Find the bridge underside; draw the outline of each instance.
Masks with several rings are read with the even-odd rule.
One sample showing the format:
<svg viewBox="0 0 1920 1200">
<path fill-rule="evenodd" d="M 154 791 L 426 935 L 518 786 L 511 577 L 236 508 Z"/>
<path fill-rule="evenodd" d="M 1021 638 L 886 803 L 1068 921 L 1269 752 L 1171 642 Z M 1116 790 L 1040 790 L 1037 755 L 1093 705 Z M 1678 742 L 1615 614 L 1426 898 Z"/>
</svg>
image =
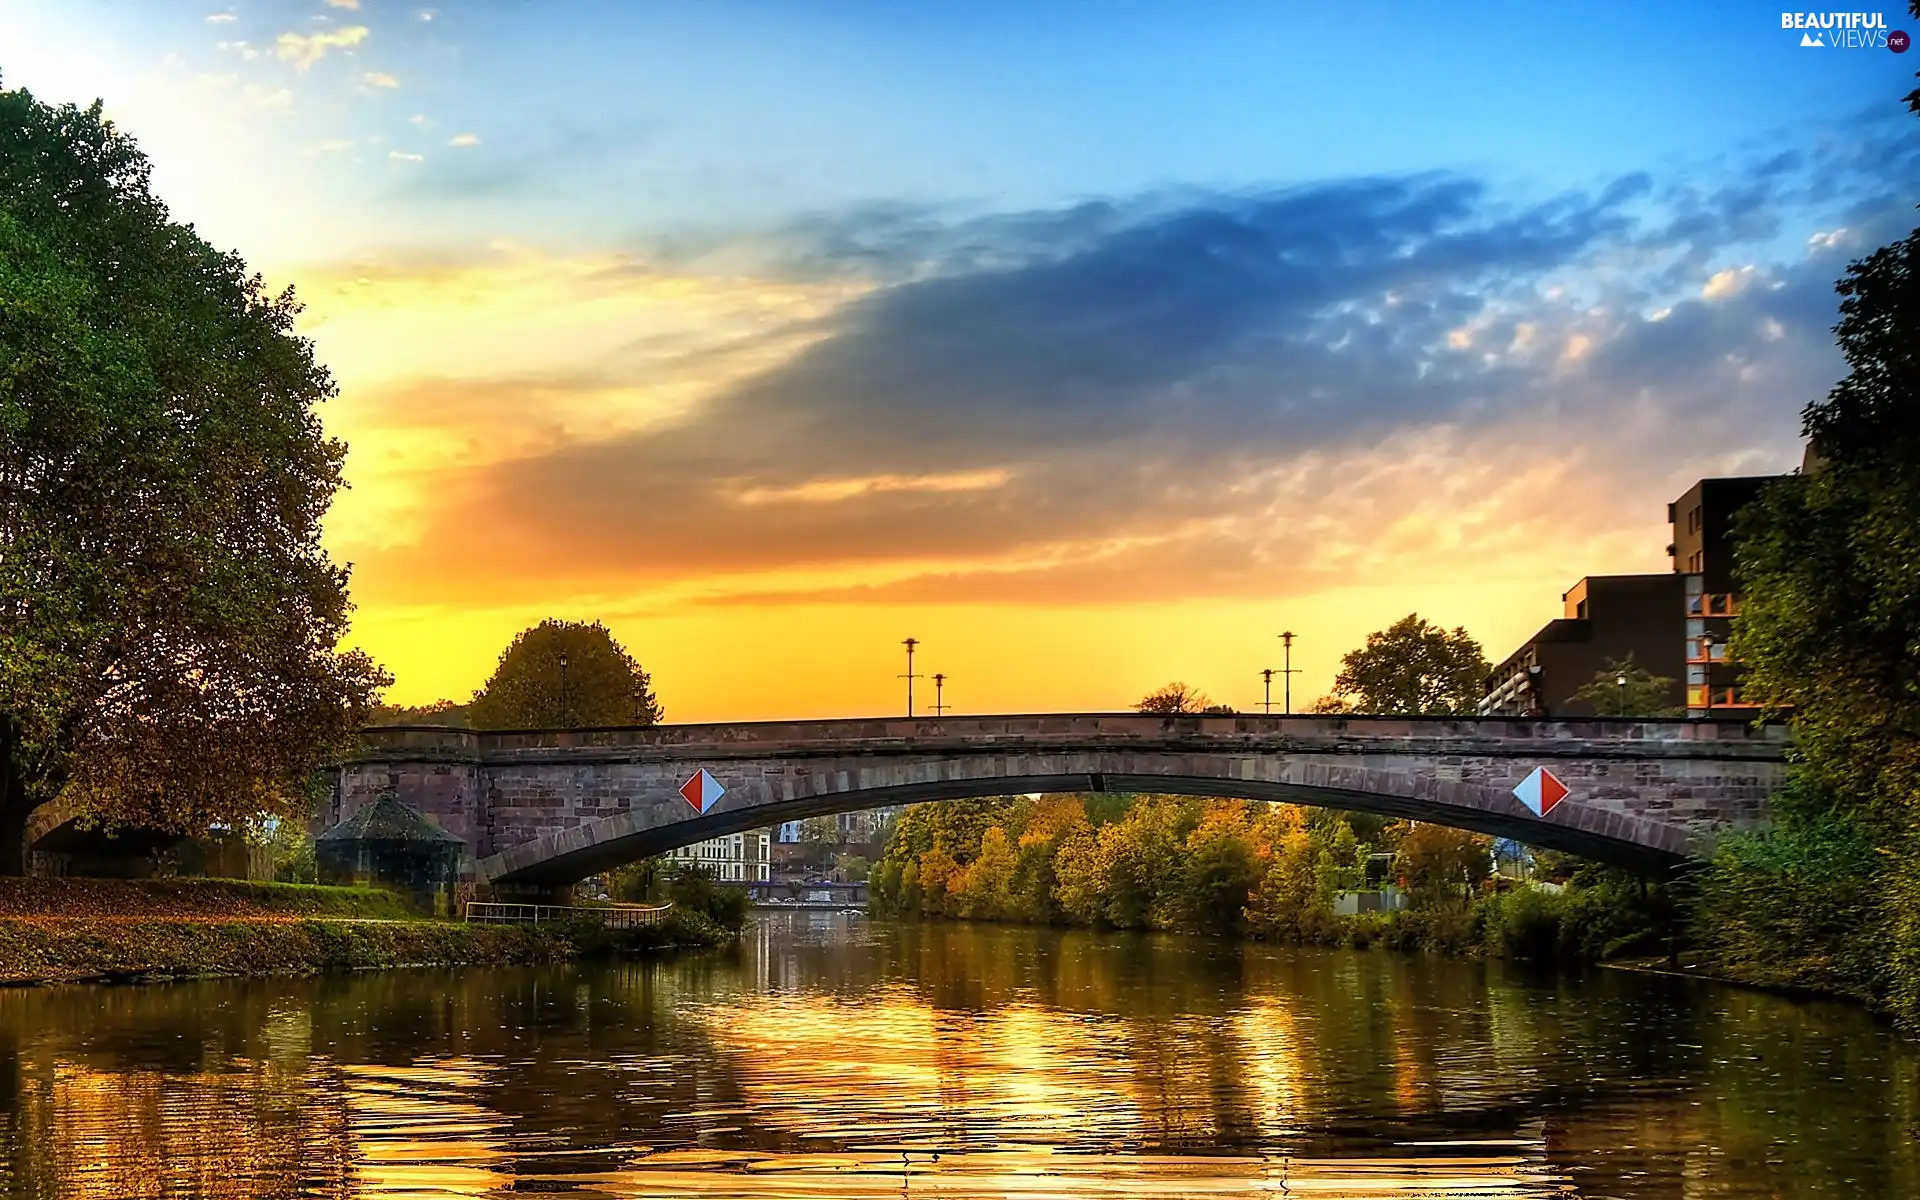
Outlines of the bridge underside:
<svg viewBox="0 0 1920 1200">
<path fill-rule="evenodd" d="M 1657 878 L 1687 861 L 1688 854 L 1651 821 L 1615 823 L 1627 836 L 1538 819 L 1513 802 L 1511 811 L 1438 804 L 1429 800 L 1336 787 L 1279 782 L 1154 774 L 1073 773 L 930 781 L 828 793 L 661 823 L 650 822 L 648 812 L 635 810 L 543 837 L 486 858 L 477 863 L 480 882 L 502 889 L 556 887 L 707 839 L 811 817 L 922 802 L 1037 793 L 1152 793 L 1283 802 L 1420 820 L 1514 840 L 1533 847 L 1567 852 Z"/>
</svg>

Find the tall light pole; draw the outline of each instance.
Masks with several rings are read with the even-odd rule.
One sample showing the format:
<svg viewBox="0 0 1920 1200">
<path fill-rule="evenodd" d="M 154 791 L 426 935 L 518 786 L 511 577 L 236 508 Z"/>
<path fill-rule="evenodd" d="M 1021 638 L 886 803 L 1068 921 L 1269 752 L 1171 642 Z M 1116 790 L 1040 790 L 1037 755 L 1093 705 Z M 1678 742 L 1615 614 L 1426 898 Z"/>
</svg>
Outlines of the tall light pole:
<svg viewBox="0 0 1920 1200">
<path fill-rule="evenodd" d="M 932 677 L 936 685 L 936 702 L 934 706 L 937 720 L 948 706 L 943 704 L 943 687 L 945 677 L 943 673 L 935 673 Z"/>
<path fill-rule="evenodd" d="M 1616 681 L 1618 698 L 1617 707 L 1617 715 L 1623 717 L 1627 715 L 1625 709 L 1625 688 L 1627 680 L 1625 674 L 1622 672 L 1617 674 Z"/>
<path fill-rule="evenodd" d="M 1284 658 L 1282 671 L 1284 682 L 1283 687 L 1284 703 L 1283 712 L 1289 716 L 1291 712 L 1291 675 L 1296 672 L 1291 666 L 1291 643 L 1296 635 L 1291 631 L 1286 631 L 1279 635 L 1283 643 Z"/>
<path fill-rule="evenodd" d="M 560 671 L 560 705 L 563 727 L 571 727 L 572 721 L 568 681 L 568 656 L 563 648 L 559 654 L 558 664 Z"/>
<path fill-rule="evenodd" d="M 1268 668 L 1262 670 L 1264 684 L 1263 709 L 1268 716 L 1271 712 L 1271 678 L 1277 673 L 1274 669 Z"/>
<path fill-rule="evenodd" d="M 913 680 L 917 677 L 913 670 L 913 661 L 914 649 L 919 640 L 909 636 L 902 643 L 906 649 L 907 671 L 903 677 L 907 682 L 907 715 L 910 719 L 913 715 Z"/>
</svg>

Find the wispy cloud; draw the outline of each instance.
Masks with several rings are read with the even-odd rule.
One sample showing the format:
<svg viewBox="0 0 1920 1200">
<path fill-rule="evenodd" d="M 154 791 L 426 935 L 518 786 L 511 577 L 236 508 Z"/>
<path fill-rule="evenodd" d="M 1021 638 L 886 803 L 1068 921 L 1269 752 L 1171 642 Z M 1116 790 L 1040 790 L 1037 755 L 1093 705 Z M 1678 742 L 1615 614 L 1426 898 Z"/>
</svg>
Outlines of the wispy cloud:
<svg viewBox="0 0 1920 1200">
<path fill-rule="evenodd" d="M 208 14 L 205 18 L 206 22 L 211 23 L 225 23 L 234 21 L 237 19 L 235 14 L 231 12 L 223 12 L 219 13 Z"/>
<path fill-rule="evenodd" d="M 323 0 L 327 5 L 334 8 L 357 11 L 360 7 L 360 0 Z"/>
<path fill-rule="evenodd" d="M 398 150 L 390 150 L 388 156 L 390 160 L 413 163 L 424 162 L 424 156 L 417 153 L 405 152 Z"/>
<path fill-rule="evenodd" d="M 333 49 L 351 49 L 365 40 L 370 32 L 366 26 L 349 26 L 341 29 L 306 35 L 290 32 L 280 34 L 276 41 L 276 57 L 291 62 L 301 71 L 305 71 Z"/>
<path fill-rule="evenodd" d="M 454 136 L 448 144 L 455 147 L 472 147 L 480 144 L 480 139 L 477 135 L 470 133 L 462 133 Z"/>
<path fill-rule="evenodd" d="M 390 74 L 379 72 L 366 72 L 362 78 L 362 82 L 368 87 L 384 89 L 396 89 L 400 86 L 398 80 Z"/>
</svg>

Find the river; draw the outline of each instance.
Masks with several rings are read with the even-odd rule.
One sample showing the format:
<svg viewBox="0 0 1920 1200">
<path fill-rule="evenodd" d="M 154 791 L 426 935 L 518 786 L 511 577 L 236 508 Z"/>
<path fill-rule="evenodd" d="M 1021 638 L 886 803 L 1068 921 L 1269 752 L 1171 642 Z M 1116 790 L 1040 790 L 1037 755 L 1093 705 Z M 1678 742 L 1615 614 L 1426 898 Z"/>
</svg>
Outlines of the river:
<svg viewBox="0 0 1920 1200">
<path fill-rule="evenodd" d="M 1177 938 L 959 925 L 891 926 L 837 913 L 759 916 L 738 951 L 659 962 L 454 972 L 408 970 L 340 977 L 0 991 L 1 1166 L 9 1196 L 417 1197 L 558 1194 L 574 1197 L 1018 1197 L 1264 1195 L 1331 1197 L 1920 1197 L 1920 1056 L 1861 1010 L 1607 969 L 1571 976 L 1381 952 L 1293 950 Z"/>
</svg>

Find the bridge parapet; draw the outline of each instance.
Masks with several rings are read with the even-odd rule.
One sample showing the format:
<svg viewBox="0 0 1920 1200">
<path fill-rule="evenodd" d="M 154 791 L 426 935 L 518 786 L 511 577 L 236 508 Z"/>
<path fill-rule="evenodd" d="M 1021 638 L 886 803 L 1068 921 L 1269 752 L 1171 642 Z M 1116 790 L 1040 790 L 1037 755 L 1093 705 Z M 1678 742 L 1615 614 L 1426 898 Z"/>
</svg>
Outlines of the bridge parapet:
<svg viewBox="0 0 1920 1200">
<path fill-rule="evenodd" d="M 1788 735 L 1785 726 L 1711 720 L 1548 720 L 1365 716 L 1158 715 L 1125 713 L 988 716 L 927 720 L 898 718 L 692 724 L 562 731 L 477 731 L 425 726 L 382 727 L 365 731 L 366 759 L 422 757 L 499 762 L 564 755 L 579 762 L 629 754 L 665 758 L 771 755 L 821 751 L 840 753 L 855 746 L 878 753 L 894 747 L 915 750 L 985 744 L 1078 747 L 1190 741 L 1208 745 L 1241 743 L 1277 749 L 1292 745 L 1348 752 L 1415 743 L 1436 748 L 1560 750 L 1602 753 L 1614 748 L 1635 756 L 1657 755 L 1665 745 L 1688 757 L 1738 757 L 1784 753 Z"/>
</svg>

